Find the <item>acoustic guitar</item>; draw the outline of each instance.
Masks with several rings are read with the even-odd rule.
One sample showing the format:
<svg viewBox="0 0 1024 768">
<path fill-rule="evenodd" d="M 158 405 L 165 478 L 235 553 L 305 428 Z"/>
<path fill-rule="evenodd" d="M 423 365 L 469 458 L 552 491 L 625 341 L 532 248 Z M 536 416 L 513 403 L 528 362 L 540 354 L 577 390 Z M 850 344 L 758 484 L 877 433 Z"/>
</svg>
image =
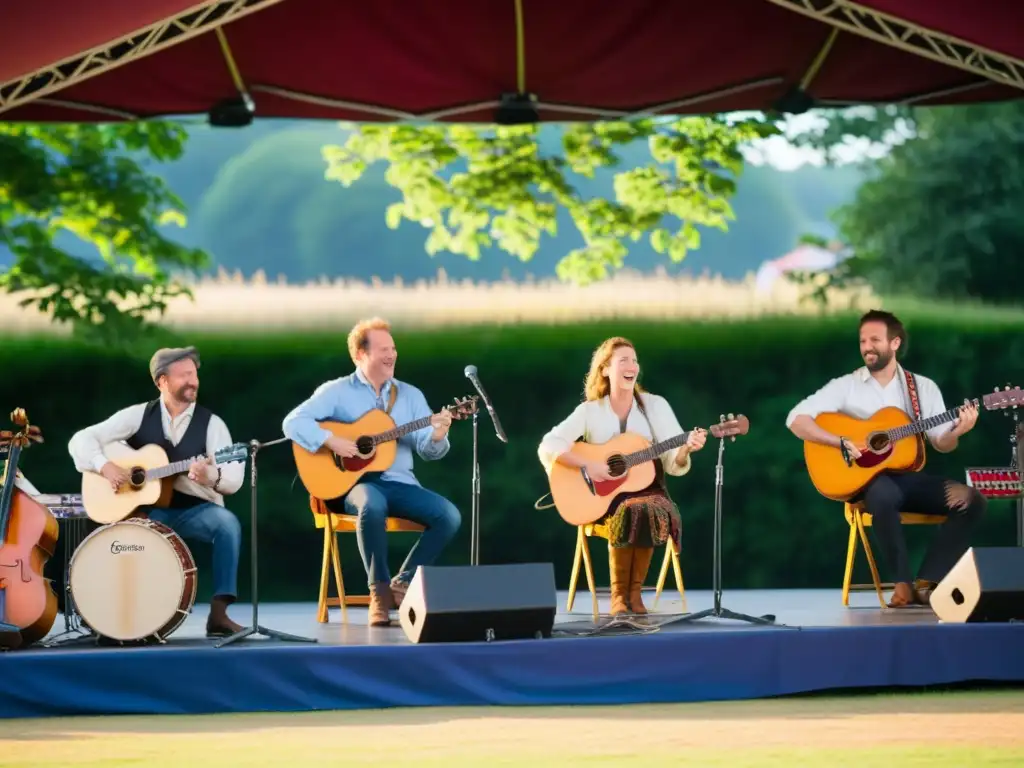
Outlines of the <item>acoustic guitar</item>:
<svg viewBox="0 0 1024 768">
<path fill-rule="evenodd" d="M 594 462 L 606 465 L 611 479 L 604 481 L 593 481 L 583 467 L 571 467 L 556 461 L 552 467 L 549 479 L 551 496 L 559 515 L 568 523 L 577 526 L 595 522 L 607 513 L 616 496 L 622 493 L 640 491 L 650 486 L 656 476 L 655 462 L 664 452 L 684 445 L 692 431 L 688 431 L 654 444 L 636 433 L 625 432 L 601 444 L 592 444 L 581 441 L 574 444 L 568 453 L 586 462 Z M 721 422 L 707 428 L 713 437 L 724 438 L 747 434 L 750 422 L 746 416 L 729 414 L 727 418 L 723 416 Z"/>
<path fill-rule="evenodd" d="M 82 505 L 90 519 L 105 526 L 129 518 L 141 506 L 167 507 L 171 501 L 175 477 L 187 472 L 191 464 L 204 457 L 198 456 L 172 463 L 161 446 L 152 443 L 136 450 L 116 441 L 105 446 L 103 450 L 109 461 L 129 471 L 129 481 L 115 491 L 108 480 L 96 471 L 82 472 Z M 246 443 L 234 443 L 215 452 L 212 457 L 215 464 L 247 461 L 248 449 Z"/>
<path fill-rule="evenodd" d="M 11 416 L 12 422 L 21 428 L 18 432 L 0 431 L 0 445 L 8 449 L 0 500 L 0 646 L 10 649 L 29 646 L 46 636 L 52 627 L 57 614 L 57 597 L 50 580 L 43 576 L 45 565 L 54 554 L 59 534 L 58 521 L 49 509 L 15 486 L 18 464 L 22 448 L 43 440 L 39 428 L 30 424 L 24 409 L 16 409 Z"/>
<path fill-rule="evenodd" d="M 862 455 L 856 459 L 846 456 L 841 448 L 804 440 L 804 453 L 807 470 L 814 487 L 825 497 L 837 501 L 847 501 L 857 495 L 881 472 L 918 472 L 926 465 L 924 433 L 937 426 L 956 421 L 963 406 L 958 405 L 940 414 L 916 421 L 900 408 L 888 407 L 881 409 L 868 418 L 861 419 L 834 412 L 822 413 L 814 419 L 816 424 L 833 434 L 845 437 L 856 445 Z M 1020 387 L 1007 388 L 982 396 L 981 401 L 986 410 L 997 410 L 1024 404 L 1024 393 Z M 972 404 L 979 405 L 978 398 Z"/>
<path fill-rule="evenodd" d="M 324 445 L 315 452 L 310 452 L 293 442 L 293 454 L 300 480 L 311 495 L 320 499 L 334 499 L 345 495 L 367 473 L 384 472 L 392 466 L 397 452 L 397 442 L 401 437 L 427 427 L 435 414 L 398 426 L 384 410 L 372 409 L 353 422 L 322 421 L 318 424 L 335 436 L 345 438 L 355 443 L 358 450 L 357 456 L 341 458 Z M 447 408 L 455 421 L 464 419 L 476 412 L 478 396 L 454 400 Z"/>
</svg>

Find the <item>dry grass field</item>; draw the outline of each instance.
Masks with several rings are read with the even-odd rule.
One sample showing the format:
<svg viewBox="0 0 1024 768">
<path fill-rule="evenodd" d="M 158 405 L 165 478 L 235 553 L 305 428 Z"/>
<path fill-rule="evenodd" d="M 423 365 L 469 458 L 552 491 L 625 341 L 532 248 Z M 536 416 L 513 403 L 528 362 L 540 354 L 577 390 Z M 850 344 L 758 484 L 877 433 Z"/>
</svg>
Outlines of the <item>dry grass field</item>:
<svg viewBox="0 0 1024 768">
<path fill-rule="evenodd" d="M 815 765 L 865 768 L 1021 765 L 1024 760 L 1024 693 L 1012 690 L 926 694 L 891 694 L 610 707 L 511 707 L 413 708 L 361 711 L 193 716 L 73 718 L 0 721 L 0 766 L 67 768 L 74 766 L 195 766 L 370 765 L 408 764 L 428 768 L 455 766 L 673 766 L 677 765 L 779 767 Z"/>
<path fill-rule="evenodd" d="M 822 311 L 817 305 L 802 300 L 797 285 L 779 283 L 769 295 L 757 292 L 752 275 L 743 281 L 727 281 L 717 276 L 671 277 L 664 273 L 645 276 L 628 272 L 589 286 L 576 286 L 555 280 L 481 283 L 449 281 L 441 271 L 435 280 L 411 283 L 374 281 L 369 283 L 343 280 L 303 284 L 273 283 L 260 274 L 248 281 L 225 273 L 192 283 L 193 298 L 174 301 L 162 322 L 175 329 L 232 332 L 342 327 L 368 315 L 379 314 L 400 325 L 414 324 L 425 327 L 457 325 L 582 322 L 607 319 L 624 319 L 666 321 L 689 318 L 734 319 L 771 315 L 815 314 Z M 46 315 L 17 306 L 20 298 L 0 293 L 0 326 L 8 333 L 66 332 L 52 324 Z M 831 311 L 861 309 L 874 299 L 868 292 L 835 292 L 830 301 Z"/>
</svg>

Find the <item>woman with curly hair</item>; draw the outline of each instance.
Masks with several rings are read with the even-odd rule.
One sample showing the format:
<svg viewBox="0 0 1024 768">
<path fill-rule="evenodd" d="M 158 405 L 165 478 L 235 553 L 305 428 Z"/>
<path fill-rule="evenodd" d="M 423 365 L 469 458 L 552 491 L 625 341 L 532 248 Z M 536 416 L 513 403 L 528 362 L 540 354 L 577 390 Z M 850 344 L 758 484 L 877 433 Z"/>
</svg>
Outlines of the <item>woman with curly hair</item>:
<svg viewBox="0 0 1024 768">
<path fill-rule="evenodd" d="M 568 417 L 544 436 L 538 450 L 539 459 L 549 474 L 555 462 L 571 467 L 584 467 L 593 483 L 610 479 L 609 467 L 600 462 L 587 462 L 569 451 L 579 439 L 591 444 L 601 444 L 624 432 L 638 434 L 653 443 L 680 435 L 683 430 L 665 398 L 646 392 L 638 383 L 640 369 L 633 343 L 624 337 L 613 337 L 604 341 L 594 352 L 585 385 L 585 399 Z M 685 444 L 662 453 L 655 462 L 656 478 L 649 487 L 639 492 L 619 494 L 612 502 L 606 515 L 595 524 L 595 533 L 609 541 L 609 568 L 611 580 L 611 615 L 647 613 L 640 594 L 653 556 L 653 548 L 665 543 L 671 537 L 678 549 L 681 535 L 679 511 L 666 490 L 665 475 L 685 475 L 691 469 L 691 454 L 705 446 L 706 431 L 698 429 L 690 433 Z"/>
</svg>

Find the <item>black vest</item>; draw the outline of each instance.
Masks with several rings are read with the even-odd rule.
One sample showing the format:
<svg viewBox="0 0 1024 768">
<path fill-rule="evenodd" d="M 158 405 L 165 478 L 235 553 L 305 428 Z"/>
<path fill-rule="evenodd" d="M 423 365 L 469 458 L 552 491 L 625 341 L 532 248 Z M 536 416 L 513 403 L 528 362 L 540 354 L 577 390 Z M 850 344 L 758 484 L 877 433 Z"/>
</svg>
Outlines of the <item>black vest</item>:
<svg viewBox="0 0 1024 768">
<path fill-rule="evenodd" d="M 164 449 L 171 463 L 207 454 L 207 432 L 212 412 L 196 403 L 191 422 L 177 445 L 172 444 L 164 435 L 163 424 L 159 398 L 147 404 L 141 424 L 135 434 L 126 441 L 131 448 L 137 450 L 146 445 L 155 444 Z M 208 501 L 205 499 L 174 489 L 170 505 L 174 509 L 186 509 Z"/>
</svg>

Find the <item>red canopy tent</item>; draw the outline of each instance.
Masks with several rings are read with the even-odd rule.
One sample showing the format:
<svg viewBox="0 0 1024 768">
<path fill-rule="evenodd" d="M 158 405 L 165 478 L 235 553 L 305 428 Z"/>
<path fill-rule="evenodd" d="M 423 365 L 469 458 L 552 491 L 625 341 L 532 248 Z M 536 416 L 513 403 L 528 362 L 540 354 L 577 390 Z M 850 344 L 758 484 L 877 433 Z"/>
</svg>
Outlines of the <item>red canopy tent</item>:
<svg viewBox="0 0 1024 768">
<path fill-rule="evenodd" d="M 891 0 L 721 0 L 700 3 L 681 0 L 434 0 L 45 0 L 10 2 L 0 8 L 0 121 L 103 121 L 213 112 L 215 122 L 244 122 L 250 117 L 238 104 L 255 105 L 255 116 L 363 120 L 515 121 L 521 119 L 588 120 L 642 113 L 703 113 L 774 108 L 797 112 L 809 107 L 870 103 L 945 104 L 1018 98 L 1024 89 L 1024 39 L 1017 32 L 1024 14 L 1021 0 L 945 0 L 939 3 Z"/>
</svg>

